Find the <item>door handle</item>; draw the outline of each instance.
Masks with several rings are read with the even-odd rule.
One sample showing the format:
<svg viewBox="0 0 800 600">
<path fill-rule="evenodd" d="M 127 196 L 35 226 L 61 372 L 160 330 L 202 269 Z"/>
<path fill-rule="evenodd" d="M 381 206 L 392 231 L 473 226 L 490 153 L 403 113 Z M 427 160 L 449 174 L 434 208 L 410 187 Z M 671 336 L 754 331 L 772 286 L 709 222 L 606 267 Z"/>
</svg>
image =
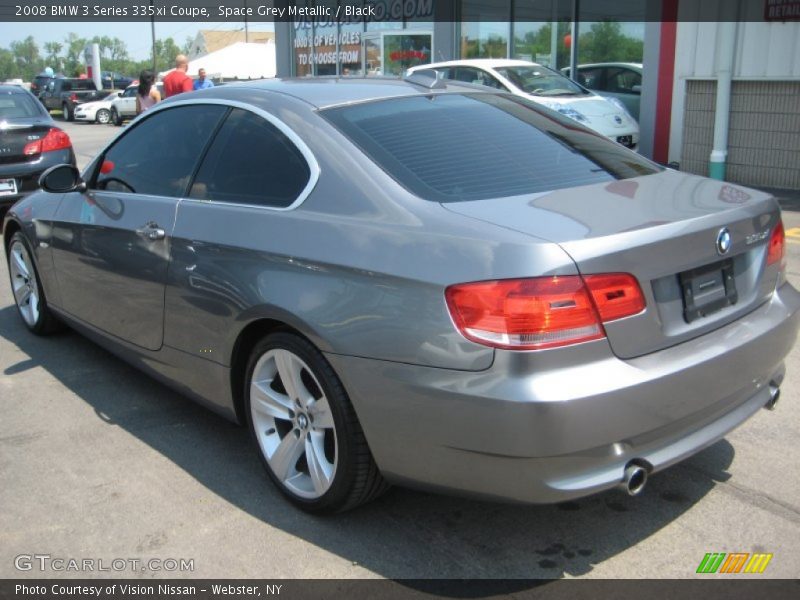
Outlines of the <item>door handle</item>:
<svg viewBox="0 0 800 600">
<path fill-rule="evenodd" d="M 150 241 L 157 241 L 165 238 L 166 234 L 165 230 L 159 227 L 157 223 L 151 221 L 144 225 L 143 227 L 136 229 L 136 234 Z"/>
</svg>

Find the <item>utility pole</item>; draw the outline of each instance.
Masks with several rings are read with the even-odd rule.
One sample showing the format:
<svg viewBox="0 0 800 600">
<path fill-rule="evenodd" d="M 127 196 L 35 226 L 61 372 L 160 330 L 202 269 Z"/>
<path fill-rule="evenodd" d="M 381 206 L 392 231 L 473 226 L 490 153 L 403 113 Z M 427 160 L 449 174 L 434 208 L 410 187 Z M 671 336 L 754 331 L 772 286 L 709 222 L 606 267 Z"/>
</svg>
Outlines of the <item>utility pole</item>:
<svg viewBox="0 0 800 600">
<path fill-rule="evenodd" d="M 245 40 L 246 43 L 249 42 L 249 33 L 247 15 L 247 0 L 244 0 L 244 9 L 245 7 L 244 16 Z"/>
<path fill-rule="evenodd" d="M 154 11 L 155 10 L 151 10 L 151 26 L 152 48 L 152 68 L 153 72 L 156 77 L 158 72 L 157 69 L 156 49 L 155 26 L 155 20 Z M 149 0 L 150 5 L 151 9 L 152 9 L 154 4 L 154 0 Z"/>
</svg>

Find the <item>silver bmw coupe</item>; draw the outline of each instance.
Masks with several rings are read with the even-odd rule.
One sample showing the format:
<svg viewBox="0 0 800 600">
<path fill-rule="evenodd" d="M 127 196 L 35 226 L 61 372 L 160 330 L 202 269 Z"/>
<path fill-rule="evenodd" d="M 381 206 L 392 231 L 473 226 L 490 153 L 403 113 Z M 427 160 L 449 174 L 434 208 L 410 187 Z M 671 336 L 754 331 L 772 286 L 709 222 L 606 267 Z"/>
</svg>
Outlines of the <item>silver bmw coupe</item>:
<svg viewBox="0 0 800 600">
<path fill-rule="evenodd" d="M 2 225 L 13 293 L 22 320 L 34 334 L 47 334 L 66 323 L 147 373 L 232 420 L 247 424 L 270 478 L 291 501 L 308 511 L 333 512 L 352 508 L 377 496 L 392 483 L 492 499 L 539 503 L 559 502 L 619 486 L 632 495 L 644 489 L 648 476 L 699 451 L 778 399 L 785 358 L 797 338 L 800 295 L 785 279 L 784 235 L 778 203 L 766 193 L 663 168 L 542 105 L 495 90 L 434 80 L 423 73 L 401 80 L 275 80 L 215 88 L 171 98 L 143 114 L 106 147 L 82 173 L 65 164 L 42 176 L 43 189 L 12 206 Z"/>
</svg>

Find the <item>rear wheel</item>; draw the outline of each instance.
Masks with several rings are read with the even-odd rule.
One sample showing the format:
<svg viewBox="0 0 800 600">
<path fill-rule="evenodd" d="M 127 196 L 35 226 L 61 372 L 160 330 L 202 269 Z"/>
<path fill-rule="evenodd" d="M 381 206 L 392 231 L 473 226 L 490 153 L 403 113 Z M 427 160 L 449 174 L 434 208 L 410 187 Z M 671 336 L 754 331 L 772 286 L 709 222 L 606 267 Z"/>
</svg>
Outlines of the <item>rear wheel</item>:
<svg viewBox="0 0 800 600">
<path fill-rule="evenodd" d="M 62 106 L 62 112 L 64 120 L 69 121 L 73 121 L 74 117 L 74 113 L 73 112 L 70 108 L 69 104 L 65 103 Z"/>
<path fill-rule="evenodd" d="M 96 114 L 96 122 L 103 124 L 108 124 L 111 120 L 111 114 L 109 110 L 105 109 L 99 109 Z"/>
<path fill-rule="evenodd" d="M 30 331 L 38 335 L 51 333 L 61 328 L 61 324 L 49 309 L 27 242 L 21 233 L 17 232 L 12 236 L 7 254 L 8 262 L 8 268 L 12 290 L 17 308 L 21 318 Z"/>
<path fill-rule="evenodd" d="M 377 469 L 352 406 L 336 374 L 320 352 L 304 339 L 291 333 L 281 332 L 266 336 L 253 350 L 248 366 L 245 393 L 246 412 L 251 432 L 258 446 L 262 460 L 271 479 L 294 504 L 310 512 L 337 512 L 353 508 L 376 497 L 388 488 Z"/>
</svg>

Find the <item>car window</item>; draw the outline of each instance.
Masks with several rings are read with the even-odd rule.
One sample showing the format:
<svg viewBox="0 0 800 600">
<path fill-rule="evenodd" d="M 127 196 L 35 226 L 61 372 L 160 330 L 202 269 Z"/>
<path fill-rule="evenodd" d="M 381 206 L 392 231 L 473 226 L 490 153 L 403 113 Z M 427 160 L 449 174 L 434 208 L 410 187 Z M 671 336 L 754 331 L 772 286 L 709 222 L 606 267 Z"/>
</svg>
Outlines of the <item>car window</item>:
<svg viewBox="0 0 800 600">
<path fill-rule="evenodd" d="M 324 110 L 319 112 L 352 140 L 363 152 L 403 185 L 421 198 L 441 202 L 466 201 L 535 193 L 656 173 L 660 167 L 600 135 L 577 126 L 571 119 L 555 114 L 526 99 L 503 94 L 478 93 L 474 94 L 444 94 L 385 100 Z"/>
<path fill-rule="evenodd" d="M 578 83 L 590 89 L 604 91 L 605 87 L 604 83 L 603 68 L 587 68 L 585 69 L 578 69 Z"/>
<path fill-rule="evenodd" d="M 70 82 L 71 88 L 73 90 L 95 90 L 95 86 L 93 80 L 89 79 L 81 79 Z"/>
<path fill-rule="evenodd" d="M 497 72 L 508 80 L 515 86 L 526 93 L 536 96 L 574 96 L 587 94 L 586 92 L 572 81 L 560 73 L 543 66 L 533 66 L 521 65 L 495 68 Z"/>
<path fill-rule="evenodd" d="M 640 93 L 632 91 L 634 86 L 641 86 L 641 75 L 633 70 L 624 68 L 609 68 L 607 72 L 607 83 L 605 91 L 620 93 Z"/>
<path fill-rule="evenodd" d="M 295 201 L 306 186 L 310 178 L 310 170 L 307 162 L 297 147 L 279 129 L 259 115 L 240 109 L 233 109 L 216 136 L 199 170 L 189 194 L 192 198 L 278 207 L 288 207 Z"/>
<path fill-rule="evenodd" d="M 134 87 L 125 90 L 122 96 L 123 97 L 131 97 L 135 95 L 137 91 L 138 88 Z"/>
<path fill-rule="evenodd" d="M 0 93 L 0 119 L 4 120 L 9 119 L 26 118 L 40 116 L 41 112 L 38 106 L 38 102 L 32 97 L 26 94 L 11 92 Z"/>
<path fill-rule="evenodd" d="M 106 152 L 96 177 L 94 187 L 101 190 L 175 197 L 182 196 L 206 146 L 218 124 L 227 111 L 226 107 L 218 105 L 189 105 L 158 111 L 135 125 Z"/>
</svg>

